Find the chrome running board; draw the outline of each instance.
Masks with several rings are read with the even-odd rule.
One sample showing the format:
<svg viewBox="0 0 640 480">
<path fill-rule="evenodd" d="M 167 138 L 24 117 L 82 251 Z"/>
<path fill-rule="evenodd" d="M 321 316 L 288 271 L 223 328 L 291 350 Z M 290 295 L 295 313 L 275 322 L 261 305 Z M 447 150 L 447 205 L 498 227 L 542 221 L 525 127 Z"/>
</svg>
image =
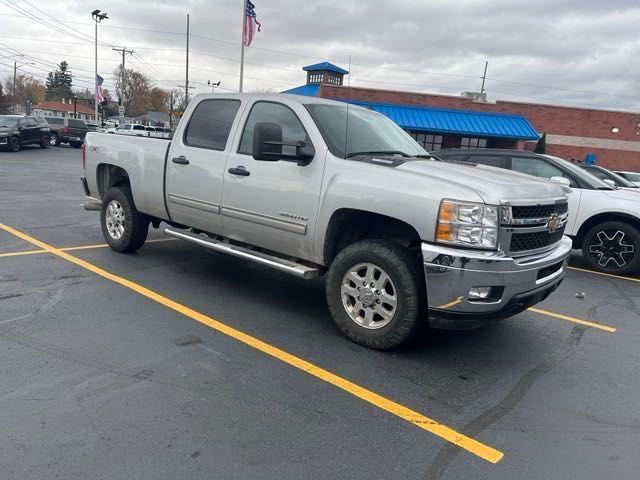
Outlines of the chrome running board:
<svg viewBox="0 0 640 480">
<path fill-rule="evenodd" d="M 245 259 L 268 266 L 277 270 L 297 276 L 301 278 L 308 279 L 316 278 L 320 276 L 320 272 L 318 268 L 313 267 L 239 246 L 226 243 L 193 233 L 185 231 L 180 231 L 169 228 L 164 228 L 164 234 L 196 244 L 212 250 Z"/>
</svg>

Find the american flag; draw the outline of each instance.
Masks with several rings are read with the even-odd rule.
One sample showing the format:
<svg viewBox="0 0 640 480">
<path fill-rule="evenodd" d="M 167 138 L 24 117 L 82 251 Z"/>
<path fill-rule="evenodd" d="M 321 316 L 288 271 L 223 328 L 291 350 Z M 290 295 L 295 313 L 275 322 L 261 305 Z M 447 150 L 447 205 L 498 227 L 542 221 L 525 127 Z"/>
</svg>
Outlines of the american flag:
<svg viewBox="0 0 640 480">
<path fill-rule="evenodd" d="M 247 47 L 251 44 L 255 33 L 256 25 L 258 33 L 261 29 L 261 23 L 257 21 L 255 10 L 255 7 L 251 0 L 247 0 L 245 16 L 245 28 L 244 43 Z"/>
<path fill-rule="evenodd" d="M 99 76 L 101 75 L 96 75 L 96 99 L 97 103 L 101 103 L 105 101 L 105 99 L 102 86 L 104 81 L 103 77 Z"/>
</svg>

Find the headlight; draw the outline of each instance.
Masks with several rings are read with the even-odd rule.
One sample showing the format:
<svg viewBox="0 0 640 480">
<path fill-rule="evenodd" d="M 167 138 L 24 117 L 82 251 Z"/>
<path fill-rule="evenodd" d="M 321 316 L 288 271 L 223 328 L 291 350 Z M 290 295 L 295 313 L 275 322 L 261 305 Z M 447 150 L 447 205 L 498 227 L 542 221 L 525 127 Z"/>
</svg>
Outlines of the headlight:
<svg viewBox="0 0 640 480">
<path fill-rule="evenodd" d="M 436 234 L 436 241 L 439 242 L 479 248 L 486 248 L 493 249 L 497 248 L 499 220 L 499 207 L 481 204 L 465 203 L 449 200 L 443 200 L 440 206 Z"/>
</svg>

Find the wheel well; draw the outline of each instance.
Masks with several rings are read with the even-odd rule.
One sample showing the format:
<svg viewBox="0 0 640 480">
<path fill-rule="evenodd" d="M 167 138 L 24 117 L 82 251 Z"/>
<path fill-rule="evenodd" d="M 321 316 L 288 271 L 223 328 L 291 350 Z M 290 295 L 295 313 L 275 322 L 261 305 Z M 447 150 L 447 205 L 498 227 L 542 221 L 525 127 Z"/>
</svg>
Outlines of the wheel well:
<svg viewBox="0 0 640 480">
<path fill-rule="evenodd" d="M 585 234 L 595 225 L 606 222 L 617 221 L 629 224 L 640 230 L 640 219 L 631 215 L 614 212 L 608 212 L 606 213 L 601 213 L 590 218 L 583 223 L 574 238 L 574 248 L 581 248 L 582 241 Z"/>
<path fill-rule="evenodd" d="M 107 191 L 114 186 L 131 186 L 130 183 L 129 177 L 126 171 L 120 167 L 108 164 L 99 164 L 97 168 L 97 182 L 100 198 L 103 198 Z"/>
<path fill-rule="evenodd" d="M 375 213 L 353 209 L 341 209 L 332 214 L 325 239 L 324 252 L 325 265 L 329 265 L 337 254 L 348 245 L 364 239 L 384 239 L 401 245 L 420 255 L 420 247 L 421 241 L 418 232 L 409 224 L 391 217 Z"/>
</svg>

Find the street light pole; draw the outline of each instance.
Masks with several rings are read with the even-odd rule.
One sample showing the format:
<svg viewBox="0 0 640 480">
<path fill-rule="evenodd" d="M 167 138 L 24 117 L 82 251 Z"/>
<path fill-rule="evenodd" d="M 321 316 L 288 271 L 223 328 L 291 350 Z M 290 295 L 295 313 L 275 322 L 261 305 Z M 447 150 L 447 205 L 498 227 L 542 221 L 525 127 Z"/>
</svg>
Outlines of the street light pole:
<svg viewBox="0 0 640 480">
<path fill-rule="evenodd" d="M 101 23 L 102 20 L 109 18 L 106 12 L 101 13 L 101 10 L 97 9 L 90 13 L 95 23 L 95 66 L 94 89 L 95 115 L 95 121 L 98 122 L 98 91 L 97 93 L 98 85 L 98 23 Z"/>
</svg>

